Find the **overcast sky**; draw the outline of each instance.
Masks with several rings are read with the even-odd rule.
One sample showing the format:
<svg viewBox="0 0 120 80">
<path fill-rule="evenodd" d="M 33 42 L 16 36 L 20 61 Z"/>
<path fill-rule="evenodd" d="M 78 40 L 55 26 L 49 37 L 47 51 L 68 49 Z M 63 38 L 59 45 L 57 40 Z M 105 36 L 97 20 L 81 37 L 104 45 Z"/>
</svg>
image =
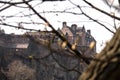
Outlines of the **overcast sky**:
<svg viewBox="0 0 120 80">
<path fill-rule="evenodd" d="M 41 13 L 41 15 L 45 17 L 54 27 L 55 29 L 62 28 L 62 22 L 65 21 L 66 21 L 68 26 L 71 26 L 72 24 L 76 24 L 79 26 L 77 27 L 82 27 L 84 25 L 86 29 L 90 29 L 93 36 L 97 41 L 97 52 L 99 52 L 102 48 L 104 43 L 109 40 L 112 36 L 112 34 L 103 27 L 94 22 L 90 21 L 89 19 L 82 15 L 75 15 L 67 13 Z M 34 5 L 35 7 L 35 8 L 38 12 L 55 11 L 61 11 L 65 10 L 71 12 L 75 12 L 80 13 L 80 10 L 75 6 L 68 1 L 58 2 L 45 2 L 41 4 L 37 5 L 40 1 L 37 1 L 37 0 L 33 3 L 31 3 L 33 7 Z M 110 29 L 114 30 L 113 25 L 113 19 L 109 18 L 111 17 L 106 16 L 95 10 L 89 7 L 81 0 L 70 0 L 74 2 L 72 3 L 78 4 L 83 7 L 82 9 L 90 16 L 95 19 L 100 21 L 110 28 Z M 15 7 L 11 7 L 11 8 L 1 12 L 0 14 L 3 15 L 12 15 L 21 16 L 30 13 L 32 14 L 33 12 L 31 10 L 19 8 L 19 9 Z M 15 18 L 17 17 L 6 19 L 5 21 L 11 24 L 16 24 L 13 22 L 24 22 L 22 21 L 28 22 L 32 22 L 45 23 L 37 17 L 35 16 L 29 16 L 31 17 L 21 18 Z M 88 0 L 96 6 L 100 8 L 105 10 L 105 11 L 109 12 L 109 13 L 114 11 L 115 10 L 111 9 L 102 2 L 102 0 Z M 19 34 L 24 32 L 25 31 L 16 29 L 12 28 L 9 28 L 4 26 L 0 26 L 3 29 L 5 29 L 5 32 L 8 33 L 14 33 Z M 24 25 L 24 27 L 31 28 L 42 29 L 42 30 L 44 29 L 44 25 L 43 24 L 39 25 L 30 25 L 26 24 L 28 25 Z M 117 26 L 119 25 L 119 22 L 116 22 Z"/>
</svg>

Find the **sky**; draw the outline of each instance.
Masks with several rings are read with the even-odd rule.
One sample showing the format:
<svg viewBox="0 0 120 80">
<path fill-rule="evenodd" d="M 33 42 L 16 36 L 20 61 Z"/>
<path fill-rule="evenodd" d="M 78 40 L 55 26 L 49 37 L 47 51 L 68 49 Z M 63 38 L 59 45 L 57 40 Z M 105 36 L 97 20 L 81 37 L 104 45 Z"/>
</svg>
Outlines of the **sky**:
<svg viewBox="0 0 120 80">
<path fill-rule="evenodd" d="M 58 2 L 60 1 L 54 2 L 46 2 L 42 3 L 38 0 L 33 1 L 35 2 L 30 3 L 35 9 L 53 25 L 55 29 L 62 28 L 62 22 L 65 21 L 66 21 L 68 26 L 71 26 L 72 24 L 76 24 L 79 26 L 77 27 L 82 27 L 84 25 L 86 29 L 90 29 L 91 31 L 92 36 L 96 39 L 97 43 L 97 52 L 100 52 L 101 50 L 104 46 L 106 42 L 110 40 L 113 35 L 112 33 L 107 30 L 102 26 L 94 22 L 93 22 L 84 16 L 82 15 L 76 15 L 68 13 L 46 13 L 44 12 L 51 11 L 64 11 L 64 10 L 68 12 L 72 12 L 81 13 L 79 9 L 68 1 Z M 7 17 L 0 17 L 0 21 L 1 20 L 10 24 L 18 25 L 20 21 L 21 22 L 30 22 L 34 24 L 23 24 L 22 26 L 27 28 L 31 28 L 44 30 L 45 29 L 44 22 L 37 17 L 38 16 L 33 15 L 32 16 L 26 17 L 25 18 L 21 17 L 5 18 Z M 104 24 L 111 29 L 114 30 L 113 25 L 113 19 L 91 8 L 87 5 L 81 0 L 70 0 L 74 3 L 78 5 L 82 6 L 83 11 L 93 18 L 100 21 L 100 22 Z M 2 15 L 6 15 L 6 16 L 10 15 L 21 16 L 26 15 L 30 13 L 30 14 L 34 13 L 29 9 L 26 9 L 14 7 L 12 7 L 4 11 L 0 12 L 0 16 Z M 104 4 L 102 0 L 87 0 L 97 7 L 106 11 L 110 13 L 114 11 L 114 9 L 110 8 L 105 4 Z M 24 30 L 20 30 L 13 28 L 2 26 L 0 25 L 1 28 L 5 30 L 5 32 L 9 34 L 12 33 L 20 34 L 25 32 Z M 118 21 L 116 22 L 117 26 L 120 25 Z M 39 25 L 35 24 L 33 23 L 39 23 Z M 21 5 L 19 6 L 23 6 L 25 5 Z M 48 26 L 47 29 L 49 30 Z"/>
</svg>

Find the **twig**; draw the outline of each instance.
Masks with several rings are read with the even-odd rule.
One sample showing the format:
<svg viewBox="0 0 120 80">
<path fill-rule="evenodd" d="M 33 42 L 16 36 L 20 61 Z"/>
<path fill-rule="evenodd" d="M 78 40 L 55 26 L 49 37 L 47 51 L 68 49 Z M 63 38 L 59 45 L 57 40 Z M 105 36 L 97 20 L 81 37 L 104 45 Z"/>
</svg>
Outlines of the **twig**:
<svg viewBox="0 0 120 80">
<path fill-rule="evenodd" d="M 118 17 L 114 15 L 108 13 L 96 7 L 87 1 L 85 0 L 83 0 L 83 1 L 93 8 L 100 12 L 105 14 L 110 17 L 114 18 L 118 20 L 120 20 L 120 17 Z"/>
<path fill-rule="evenodd" d="M 87 17 L 91 20 L 97 23 L 102 26 L 109 31 L 114 34 L 116 32 L 114 32 L 103 24 L 94 19 L 88 15 L 82 10 L 80 6 L 75 4 L 70 0 L 69 0 L 71 4 L 72 4 L 79 8 L 83 15 Z"/>
</svg>

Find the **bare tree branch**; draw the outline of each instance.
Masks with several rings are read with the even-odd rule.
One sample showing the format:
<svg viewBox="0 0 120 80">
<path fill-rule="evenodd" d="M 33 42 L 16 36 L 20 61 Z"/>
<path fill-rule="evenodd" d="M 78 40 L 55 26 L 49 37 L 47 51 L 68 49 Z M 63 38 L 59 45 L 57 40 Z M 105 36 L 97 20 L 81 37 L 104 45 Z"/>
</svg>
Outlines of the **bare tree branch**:
<svg viewBox="0 0 120 80">
<path fill-rule="evenodd" d="M 6 9 L 11 7 L 13 5 L 9 5 L 5 7 L 1 9 L 0 8 L 0 12 Z"/>
<path fill-rule="evenodd" d="M 118 17 L 114 15 L 108 13 L 103 10 L 100 9 L 96 7 L 87 1 L 85 0 L 83 0 L 83 1 L 93 8 L 102 13 L 103 13 L 108 16 L 114 18 L 118 20 L 120 20 L 120 17 Z"/>
<path fill-rule="evenodd" d="M 20 4 L 24 4 L 24 2 L 30 2 L 34 0 L 27 0 L 29 1 L 26 1 L 22 2 L 24 1 L 20 2 L 16 2 L 4 1 L 0 1 L 0 3 L 13 5 Z"/>
<path fill-rule="evenodd" d="M 72 2 L 70 1 L 72 0 L 69 0 L 70 2 L 71 3 L 77 7 L 79 8 L 83 15 L 87 17 L 94 22 L 95 22 L 102 26 L 109 31 L 114 34 L 115 33 L 103 24 L 91 17 L 85 13 L 79 5 L 75 4 Z"/>
<path fill-rule="evenodd" d="M 62 40 L 67 42 L 67 46 L 74 52 L 75 52 L 76 55 L 82 59 L 84 60 L 82 61 L 85 61 L 88 65 L 90 62 L 88 59 L 84 58 L 81 52 L 76 49 L 75 50 L 71 49 L 72 47 L 72 45 L 68 42 L 66 38 L 62 36 L 59 32 L 57 32 L 51 24 L 43 17 L 31 6 L 28 2 L 25 2 L 25 4 L 27 4 L 30 9 L 41 19 L 46 23 L 48 24 L 48 25 L 58 37 Z M 24 1 L 25 0 L 23 0 L 23 1 Z"/>
<path fill-rule="evenodd" d="M 12 25 L 5 23 L 0 23 L 0 25 L 8 26 L 11 27 L 19 29 L 27 30 L 31 31 L 35 31 L 40 32 L 40 30 L 32 29 L 30 29 L 18 26 Z"/>
</svg>

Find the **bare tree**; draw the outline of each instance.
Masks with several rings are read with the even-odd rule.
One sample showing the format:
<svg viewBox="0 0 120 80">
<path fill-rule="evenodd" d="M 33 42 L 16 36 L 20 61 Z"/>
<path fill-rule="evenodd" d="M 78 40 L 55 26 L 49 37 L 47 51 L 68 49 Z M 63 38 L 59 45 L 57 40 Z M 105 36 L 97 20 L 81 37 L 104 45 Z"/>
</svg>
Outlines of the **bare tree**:
<svg viewBox="0 0 120 80">
<path fill-rule="evenodd" d="M 8 15 L 2 14 L 0 17 L 0 25 L 5 26 L 21 29 L 28 31 L 33 31 L 40 32 L 40 29 L 31 28 L 27 28 L 24 26 L 29 25 L 41 25 L 41 24 L 49 27 L 50 29 L 51 27 L 52 32 L 56 34 L 70 49 L 73 52 L 76 59 L 81 60 L 90 66 L 87 67 L 89 68 L 85 70 L 80 78 L 80 80 L 92 79 L 91 80 L 97 79 L 101 80 L 106 79 L 111 80 L 115 79 L 119 79 L 119 59 L 120 47 L 119 49 L 120 43 L 120 35 L 119 37 L 120 32 L 119 28 L 116 25 L 116 21 L 120 21 L 120 17 L 114 14 L 118 12 L 113 12 L 113 14 L 110 13 L 102 9 L 97 7 L 90 2 L 86 0 L 82 0 L 82 2 L 84 2 L 86 6 L 99 12 L 100 13 L 113 19 L 113 24 L 115 25 L 111 26 L 115 29 L 115 31 L 110 28 L 101 21 L 100 21 L 96 19 L 90 15 L 85 11 L 86 7 L 84 5 L 84 7 L 79 4 L 74 3 L 72 0 L 67 0 L 75 7 L 64 9 L 66 10 L 61 11 L 57 10 L 58 11 L 47 11 L 39 12 L 39 10 L 35 8 L 37 7 L 35 6 L 40 6 L 41 4 L 52 0 L 44 0 L 40 1 L 34 0 L 23 0 L 19 1 L 11 0 L 9 1 L 0 1 L 0 13 L 1 13 L 12 8 L 20 10 L 22 9 L 27 11 L 27 13 L 23 11 L 18 11 L 18 13 L 16 14 L 12 14 Z M 106 47 L 102 50 L 100 54 L 97 54 L 97 56 L 93 58 L 94 57 L 87 57 L 81 54 L 83 53 L 81 52 L 76 49 L 74 49 L 72 48 L 73 44 L 70 44 L 65 37 L 60 34 L 55 28 L 47 19 L 40 14 L 44 14 L 42 13 L 67 13 L 75 15 L 84 16 L 90 21 L 92 21 L 98 24 L 106 29 L 110 32 L 113 33 L 114 36 L 111 41 L 107 43 Z M 27 60 L 35 60 L 47 66 L 51 66 L 54 67 L 53 64 L 55 64 L 59 65 L 63 69 L 69 71 L 74 71 L 80 74 L 82 73 L 80 71 L 76 69 L 76 66 L 69 68 L 64 65 L 63 65 L 55 58 L 54 53 L 59 53 L 58 51 L 51 47 L 49 42 L 46 42 L 47 44 L 48 49 L 50 50 L 50 52 L 48 51 L 49 55 L 47 54 L 46 53 L 47 57 L 52 54 L 52 57 L 56 62 L 57 63 L 49 64 L 42 63 L 41 58 L 39 57 L 29 55 L 28 57 L 22 56 L 21 55 L 18 57 Z M 28 35 L 24 35 L 34 42 L 41 45 L 42 44 L 43 46 L 43 43 L 42 41 L 27 34 Z M 34 72 L 32 69 L 32 73 L 30 72 L 29 71 L 26 66 L 23 66 L 22 70 L 27 69 L 25 70 L 29 73 L 31 73 L 31 76 L 27 79 L 25 75 L 26 80 L 27 80 L 32 76 L 33 77 Z M 109 3 L 109 0 L 104 0 L 109 6 L 119 10 L 119 9 L 118 5 L 117 7 L 111 4 L 113 3 Z M 8 21 L 15 18 L 19 18 L 20 19 L 24 18 L 23 20 L 11 22 Z M 8 75 L 6 76 L 9 76 L 16 77 L 14 73 L 10 74 L 3 71 L 0 72 Z M 75 8 L 79 9 L 79 12 L 71 11 L 68 10 L 74 8 Z M 11 65 L 15 65 L 16 65 L 16 61 L 15 64 L 13 61 L 13 64 L 11 62 L 9 69 L 10 70 L 15 72 L 11 67 Z M 33 16 L 38 16 L 34 18 L 38 18 L 39 21 L 33 21 L 35 20 L 31 17 Z M 32 3 L 34 3 L 36 1 L 37 4 L 33 6 Z M 110 74 L 109 71 L 112 71 L 113 73 L 114 74 Z M 63 0 L 53 0 L 56 1 L 65 1 Z M 19 64 L 24 65 L 20 63 L 18 60 Z M 20 75 L 18 75 L 16 76 L 20 77 Z M 33 67 L 37 67 L 36 65 Z M 109 78 L 106 76 L 110 76 Z M 45 47 L 46 45 L 46 44 L 44 44 Z M 24 19 L 28 19 L 26 20 L 24 20 Z M 17 72 L 16 73 L 20 74 Z M 25 74 L 27 73 L 22 73 Z M 92 59 L 92 63 L 91 61 Z M 19 80 L 21 80 L 20 78 Z M 6 62 L 6 59 L 5 60 Z M 12 66 L 13 67 L 15 66 Z"/>
</svg>

